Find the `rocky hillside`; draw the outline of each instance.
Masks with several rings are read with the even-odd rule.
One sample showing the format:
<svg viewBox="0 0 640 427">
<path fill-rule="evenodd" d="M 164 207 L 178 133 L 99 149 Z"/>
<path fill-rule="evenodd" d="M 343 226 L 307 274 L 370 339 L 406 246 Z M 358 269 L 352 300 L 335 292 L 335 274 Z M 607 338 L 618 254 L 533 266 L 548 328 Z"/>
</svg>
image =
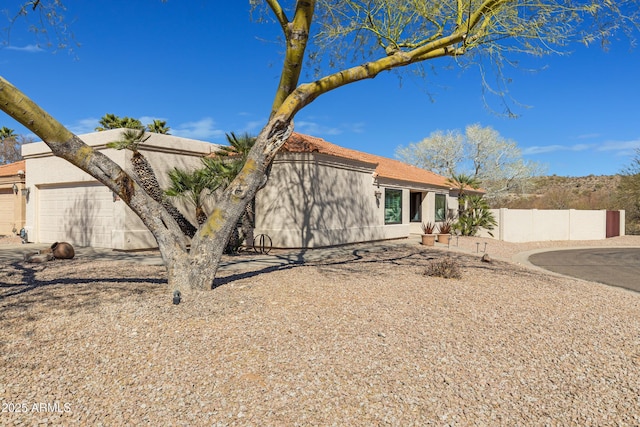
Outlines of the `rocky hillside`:
<svg viewBox="0 0 640 427">
<path fill-rule="evenodd" d="M 525 194 L 511 194 L 505 199 L 498 202 L 502 207 L 528 209 L 532 208 L 541 209 L 618 209 L 616 199 L 616 193 L 620 180 L 620 175 L 602 176 L 591 175 L 583 177 L 565 177 L 554 175 L 540 177 L 533 179 L 527 189 Z"/>
</svg>

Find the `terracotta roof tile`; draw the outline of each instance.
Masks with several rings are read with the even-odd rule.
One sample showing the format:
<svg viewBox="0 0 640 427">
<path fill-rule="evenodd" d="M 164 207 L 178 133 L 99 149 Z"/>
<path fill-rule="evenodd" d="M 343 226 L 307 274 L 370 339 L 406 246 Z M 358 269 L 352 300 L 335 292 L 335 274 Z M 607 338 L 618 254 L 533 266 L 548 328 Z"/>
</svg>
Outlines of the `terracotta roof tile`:
<svg viewBox="0 0 640 427">
<path fill-rule="evenodd" d="M 0 176 L 12 176 L 17 175 L 19 170 L 25 171 L 25 160 L 22 160 L 17 162 L 5 165 L 0 166 Z"/>
<path fill-rule="evenodd" d="M 379 177 L 384 178 L 448 188 L 451 186 L 447 182 L 447 178 L 424 169 L 404 163 L 400 161 L 345 148 L 328 142 L 320 138 L 305 135 L 294 132 L 280 150 L 294 153 L 307 152 L 316 152 L 343 158 L 377 164 L 376 171 Z"/>
</svg>

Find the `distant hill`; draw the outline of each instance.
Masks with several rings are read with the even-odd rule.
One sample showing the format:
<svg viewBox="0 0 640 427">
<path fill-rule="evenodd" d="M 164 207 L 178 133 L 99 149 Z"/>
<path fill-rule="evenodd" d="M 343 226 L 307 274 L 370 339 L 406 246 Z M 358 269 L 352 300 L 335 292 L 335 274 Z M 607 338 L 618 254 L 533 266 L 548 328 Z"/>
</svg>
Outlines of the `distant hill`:
<svg viewBox="0 0 640 427">
<path fill-rule="evenodd" d="M 626 221 L 625 228 L 626 234 L 633 234 L 640 235 L 640 218 L 637 205 L 633 198 L 618 188 L 622 180 L 622 175 L 596 176 L 592 175 L 581 177 L 565 177 L 553 175 L 534 178 L 529 182 L 524 194 L 510 194 L 500 200 L 493 201 L 490 206 L 496 208 L 501 207 L 515 209 L 593 209 L 626 210 Z M 627 185 L 625 191 L 629 191 Z"/>
<path fill-rule="evenodd" d="M 620 209 L 615 199 L 617 189 L 621 179 L 621 175 L 610 175 L 598 176 L 592 175 L 581 177 L 566 177 L 554 175 L 533 178 L 526 189 L 524 194 L 510 194 L 503 199 L 495 203 L 499 207 L 526 209 Z"/>
</svg>

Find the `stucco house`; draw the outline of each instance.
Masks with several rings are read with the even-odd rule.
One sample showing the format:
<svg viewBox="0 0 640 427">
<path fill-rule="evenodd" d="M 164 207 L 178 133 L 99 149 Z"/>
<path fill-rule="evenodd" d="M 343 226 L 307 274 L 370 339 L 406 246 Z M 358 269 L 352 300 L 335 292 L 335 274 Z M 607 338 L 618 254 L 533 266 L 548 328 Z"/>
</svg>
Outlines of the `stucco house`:
<svg viewBox="0 0 640 427">
<path fill-rule="evenodd" d="M 25 224 L 26 196 L 25 183 L 26 169 L 25 160 L 0 166 L 0 236 L 14 235 L 18 234 Z"/>
<path fill-rule="evenodd" d="M 268 184 L 256 196 L 256 227 L 253 235 L 268 235 L 275 247 L 308 248 L 377 240 L 404 238 L 413 233 L 421 233 L 421 221 L 439 222 L 457 208 L 457 198 L 444 177 L 399 161 L 344 148 L 315 137 L 294 133 L 275 158 Z M 30 242 L 49 243 L 57 241 L 67 241 L 76 245 L 131 250 L 157 247 L 153 237 L 135 214 L 107 188 L 90 176 L 64 160 L 55 157 L 43 142 L 23 145 L 27 174 L 26 232 Z M 152 166 L 162 187 L 168 186 L 167 172 L 175 166 L 183 169 L 200 168 L 202 156 L 212 155 L 219 146 L 205 142 L 152 133 L 150 138 L 139 149 Z M 83 141 L 105 154 L 129 171 L 131 152 L 106 148 L 106 144 L 121 137 L 121 129 L 80 135 Z M 183 205 L 178 207 L 194 224 L 193 209 Z"/>
<path fill-rule="evenodd" d="M 29 192 L 26 205 L 26 229 L 28 242 L 48 243 L 66 241 L 78 246 L 88 246 L 126 250 L 134 250 L 158 247 L 152 235 L 132 210 L 109 189 L 69 162 L 54 156 L 44 141 L 23 145 L 22 152 L 27 172 L 26 187 Z M 218 148 L 216 144 L 168 135 L 151 133 L 149 139 L 140 145 L 139 150 L 148 160 L 163 188 L 169 185 L 168 171 L 175 167 L 188 169 L 200 167 L 202 158 Z M 84 142 L 108 156 L 127 171 L 131 171 L 131 151 L 107 148 L 107 143 L 120 139 L 122 130 L 116 129 L 100 132 L 78 135 Z M 195 223 L 195 217 L 185 205 L 177 206 L 186 217 Z"/>
<path fill-rule="evenodd" d="M 290 247 L 309 248 L 368 241 L 403 238 L 421 233 L 421 222 L 441 222 L 449 215 L 457 211 L 458 205 L 456 194 L 445 177 L 400 161 L 345 148 L 315 137 L 294 133 L 284 145 L 274 160 L 268 184 L 256 196 L 256 227 L 253 235 L 265 234 L 270 237 L 274 247 Z"/>
</svg>

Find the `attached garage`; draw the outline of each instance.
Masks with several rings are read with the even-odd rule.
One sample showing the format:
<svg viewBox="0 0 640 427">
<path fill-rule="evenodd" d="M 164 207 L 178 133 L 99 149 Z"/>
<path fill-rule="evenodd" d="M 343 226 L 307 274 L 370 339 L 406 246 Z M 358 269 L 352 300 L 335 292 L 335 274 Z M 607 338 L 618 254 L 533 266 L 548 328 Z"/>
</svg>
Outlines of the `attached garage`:
<svg viewBox="0 0 640 427">
<path fill-rule="evenodd" d="M 109 188 L 98 182 L 94 178 L 63 159 L 53 156 L 48 146 L 43 142 L 22 145 L 22 153 L 26 163 L 27 176 L 26 219 L 25 228 L 29 242 L 50 244 L 57 241 L 66 241 L 78 246 L 88 246 L 121 250 L 137 250 L 158 247 L 152 235 L 142 222 L 124 202 L 115 196 Z M 151 165 L 162 189 L 169 185 L 168 171 L 175 167 L 189 170 L 201 166 L 202 158 L 218 148 L 215 144 L 172 136 L 152 133 L 139 149 Z M 122 129 L 78 135 L 85 143 L 102 152 L 131 174 L 131 152 L 126 150 L 115 150 L 107 147 L 107 143 L 121 139 Z M 194 212 L 183 204 L 176 206 L 195 224 Z"/>
<path fill-rule="evenodd" d="M 115 203 L 113 193 L 106 187 L 99 183 L 72 183 L 63 185 L 43 186 L 38 187 L 38 205 L 45 207 L 38 210 L 38 241 L 45 242 L 67 241 L 78 246 L 112 247 L 112 232 L 116 229 L 114 210 Z"/>
</svg>

